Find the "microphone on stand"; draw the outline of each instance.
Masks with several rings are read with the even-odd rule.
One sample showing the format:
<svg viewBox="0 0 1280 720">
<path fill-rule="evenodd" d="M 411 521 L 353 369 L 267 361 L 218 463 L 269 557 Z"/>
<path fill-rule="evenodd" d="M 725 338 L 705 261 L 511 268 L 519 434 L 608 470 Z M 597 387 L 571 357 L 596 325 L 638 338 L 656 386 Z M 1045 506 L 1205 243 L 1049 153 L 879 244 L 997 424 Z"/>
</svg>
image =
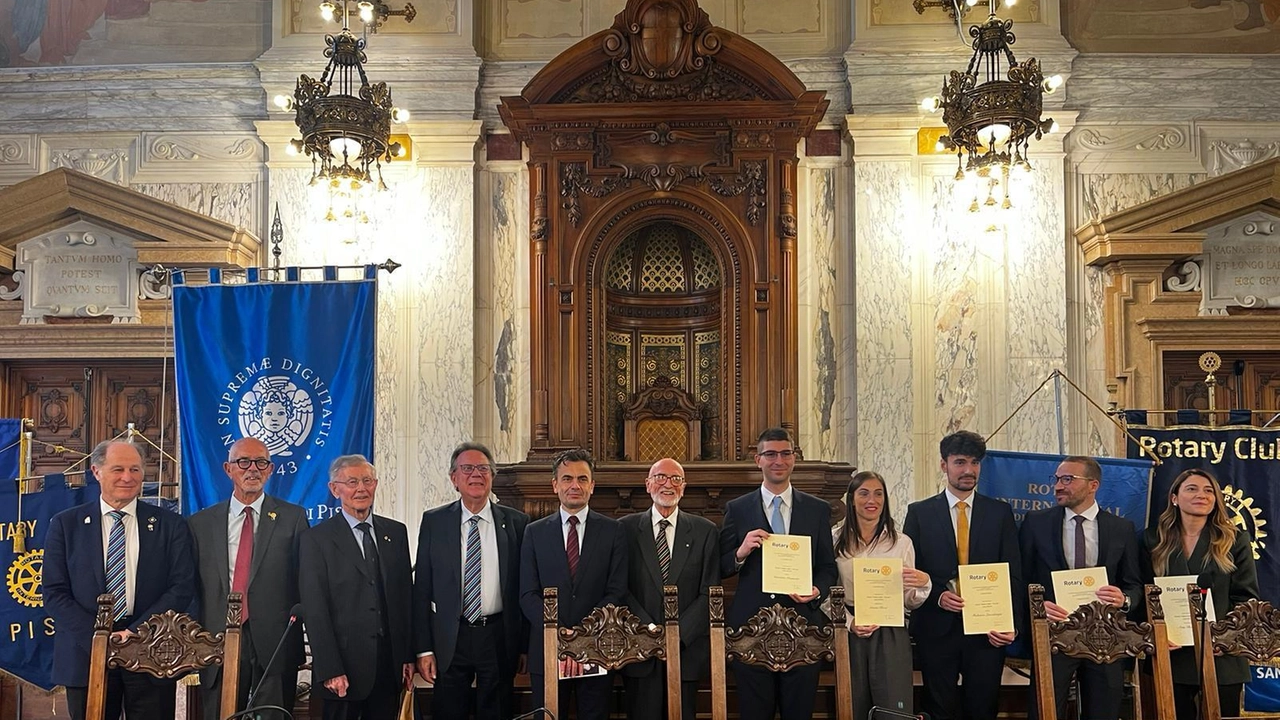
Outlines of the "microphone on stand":
<svg viewBox="0 0 1280 720">
<path fill-rule="evenodd" d="M 281 707 L 272 705 L 254 706 L 254 701 L 257 695 L 269 674 L 274 663 L 293 627 L 302 616 L 304 607 L 301 603 L 295 603 L 289 612 L 289 620 L 268 662 L 264 667 L 262 676 L 248 694 L 246 709 L 229 716 L 224 720 L 233 720 L 266 710 L 277 711 L 287 718 L 292 718 L 292 713 Z"/>
</svg>

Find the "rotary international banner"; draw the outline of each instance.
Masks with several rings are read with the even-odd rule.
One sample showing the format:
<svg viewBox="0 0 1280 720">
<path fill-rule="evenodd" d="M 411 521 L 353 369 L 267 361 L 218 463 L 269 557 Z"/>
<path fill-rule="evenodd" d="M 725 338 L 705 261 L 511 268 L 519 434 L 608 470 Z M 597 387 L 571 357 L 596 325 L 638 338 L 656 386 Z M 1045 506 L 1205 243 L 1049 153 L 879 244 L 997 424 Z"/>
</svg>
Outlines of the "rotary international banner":
<svg viewBox="0 0 1280 720">
<path fill-rule="evenodd" d="M 183 513 L 188 515 L 230 497 L 231 484 L 223 470 L 230 444 L 245 436 L 263 440 L 276 466 L 266 492 L 306 508 L 311 524 L 332 516 L 336 502 L 327 489 L 327 471 L 333 458 L 354 452 L 372 458 L 374 403 L 376 268 L 368 266 L 361 281 L 336 281 L 333 269 L 327 269 L 325 282 L 257 282 L 253 271 L 247 284 L 223 285 L 217 272 L 211 273 L 211 284 L 195 286 L 176 280 L 173 290 L 176 373 L 181 441 L 181 501 Z M 286 277 L 297 278 L 295 268 Z"/>
<path fill-rule="evenodd" d="M 979 490 L 984 494 L 1004 500 L 1010 504 L 1019 524 L 1027 512 L 1056 506 L 1052 477 L 1064 456 L 996 450 L 989 450 L 982 461 Z M 1126 459 L 1097 457 L 1103 475 L 1096 497 L 1100 507 L 1133 522 L 1138 531 L 1145 527 L 1148 497 L 1153 462 L 1146 459 Z"/>
<path fill-rule="evenodd" d="M 42 490 L 22 495 L 19 514 L 18 484 L 14 481 L 18 474 L 18 438 L 21 421 L 14 419 L 0 419 L 0 491 L 0 555 L 5 573 L 5 592 L 0 604 L 0 668 L 46 690 L 52 690 L 53 638 L 56 628 L 44 609 L 41 584 L 44 541 L 50 518 L 64 509 L 95 500 L 98 495 L 98 485 L 91 481 L 87 487 L 67 488 L 64 475 L 45 475 Z"/>
</svg>

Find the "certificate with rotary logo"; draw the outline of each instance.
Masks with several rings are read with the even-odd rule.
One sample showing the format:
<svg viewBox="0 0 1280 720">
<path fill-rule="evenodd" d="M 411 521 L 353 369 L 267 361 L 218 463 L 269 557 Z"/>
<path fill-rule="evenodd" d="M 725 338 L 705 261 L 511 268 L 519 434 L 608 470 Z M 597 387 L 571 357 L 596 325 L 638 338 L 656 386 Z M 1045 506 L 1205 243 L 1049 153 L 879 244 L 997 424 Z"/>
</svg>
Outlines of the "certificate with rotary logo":
<svg viewBox="0 0 1280 720">
<path fill-rule="evenodd" d="M 852 562 L 854 619 L 854 625 L 875 625 L 883 627 L 905 627 L 904 612 L 902 566 L 902 558 L 854 558 Z"/>
<path fill-rule="evenodd" d="M 762 544 L 762 591 L 768 593 L 807 596 L 813 591 L 811 537 L 802 535 L 771 534 Z"/>
<path fill-rule="evenodd" d="M 1194 646 L 1194 633 L 1192 619 L 1192 611 L 1186 587 L 1197 583 L 1197 575 L 1182 575 L 1180 576 L 1156 576 L 1153 582 L 1162 589 L 1160 600 L 1164 613 L 1169 642 L 1180 647 Z M 1217 621 L 1211 592 L 1205 596 L 1205 608 L 1208 622 Z"/>
<path fill-rule="evenodd" d="M 1011 632 L 1015 630 L 1013 614 L 1009 567 L 1007 563 L 960 565 L 958 572 L 958 591 L 964 602 L 963 612 L 964 633 L 968 635 L 992 632 Z"/>
<path fill-rule="evenodd" d="M 1050 574 L 1053 583 L 1055 602 L 1069 613 L 1084 605 L 1097 599 L 1095 591 L 1108 584 L 1108 576 L 1104 566 L 1078 569 L 1055 571 Z"/>
</svg>

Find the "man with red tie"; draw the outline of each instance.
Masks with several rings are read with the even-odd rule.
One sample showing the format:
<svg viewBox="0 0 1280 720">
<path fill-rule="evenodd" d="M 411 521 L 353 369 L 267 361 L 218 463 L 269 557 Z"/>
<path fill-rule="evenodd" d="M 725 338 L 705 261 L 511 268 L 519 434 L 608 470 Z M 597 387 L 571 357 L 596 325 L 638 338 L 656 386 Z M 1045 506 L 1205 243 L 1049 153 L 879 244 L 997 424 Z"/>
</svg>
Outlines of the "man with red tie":
<svg viewBox="0 0 1280 720">
<path fill-rule="evenodd" d="M 561 503 L 557 513 L 530 523 L 526 528 L 521 550 L 520 604 L 531 626 L 528 659 L 535 707 L 544 707 L 543 652 L 555 652 L 555 648 L 543 648 L 543 587 L 558 587 L 559 626 L 572 628 L 594 609 L 607 604 L 624 605 L 627 597 L 627 544 L 624 530 L 618 521 L 590 510 L 588 504 L 593 488 L 594 461 L 585 450 L 575 449 L 560 453 L 553 462 L 552 486 Z M 567 715 L 569 686 L 576 692 L 578 704 L 576 717 L 580 720 L 604 720 L 608 715 L 608 701 L 613 678 L 608 675 L 581 677 L 560 684 L 562 715 Z M 572 659 L 561 662 L 561 677 L 575 677 L 582 674 L 582 667 Z"/>
<path fill-rule="evenodd" d="M 213 632 L 225 630 L 228 592 L 239 592 L 243 596 L 241 655 L 237 709 L 244 709 L 250 689 L 262 682 L 253 704 L 280 706 L 292 712 L 296 691 L 296 677 L 304 656 L 301 627 L 295 624 L 271 668 L 266 667 L 288 624 L 290 610 L 298 601 L 298 556 L 300 536 L 309 526 L 304 508 L 265 494 L 265 485 L 275 469 L 265 444 L 256 438 L 242 438 L 231 445 L 223 468 L 233 487 L 230 499 L 198 512 L 188 520 L 196 551 L 200 623 Z M 206 720 L 220 718 L 221 665 L 214 665 L 201 672 L 202 709 Z"/>
</svg>

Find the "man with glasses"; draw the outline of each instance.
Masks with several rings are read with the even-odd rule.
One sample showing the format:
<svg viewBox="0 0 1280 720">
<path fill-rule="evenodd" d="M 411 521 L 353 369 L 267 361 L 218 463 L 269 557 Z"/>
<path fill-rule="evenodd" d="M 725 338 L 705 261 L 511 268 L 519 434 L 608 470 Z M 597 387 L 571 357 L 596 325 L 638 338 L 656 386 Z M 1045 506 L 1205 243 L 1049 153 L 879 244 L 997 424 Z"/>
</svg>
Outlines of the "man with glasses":
<svg viewBox="0 0 1280 720">
<path fill-rule="evenodd" d="M 910 632 L 916 644 L 924 691 L 921 707 L 933 720 L 986 720 L 996 717 L 1004 667 L 1005 647 L 1015 640 L 1015 632 L 990 632 L 984 635 L 965 635 L 962 614 L 964 601 L 956 590 L 960 565 L 1008 562 L 1016 628 L 1026 601 L 1014 515 L 1008 503 L 976 493 L 981 462 L 986 452 L 985 439 L 972 431 L 958 431 L 943 438 L 939 445 L 941 464 L 946 483 L 943 492 L 909 505 L 902 530 L 911 539 L 916 550 L 916 567 L 934 579 L 932 591 L 924 603 L 910 614 Z"/>
<path fill-rule="evenodd" d="M 686 487 L 685 469 L 674 459 L 665 458 L 653 463 L 644 485 L 654 504 L 649 510 L 624 517 L 620 520 L 626 532 L 629 553 L 628 592 L 627 606 L 646 623 L 663 623 L 663 586 L 677 586 L 681 642 L 682 720 L 694 720 L 698 686 L 709 667 L 709 587 L 720 583 L 717 527 L 709 520 L 680 510 L 678 506 Z M 666 717 L 665 669 L 658 660 L 626 666 L 622 672 L 628 700 L 627 716 L 631 720 L 659 720 Z"/>
<path fill-rule="evenodd" d="M 543 648 L 543 588 L 558 587 L 558 622 L 561 627 L 575 627 L 594 609 L 608 604 L 625 605 L 627 593 L 627 552 L 624 531 L 618 521 L 590 510 L 588 506 L 593 489 L 594 461 L 586 450 L 575 449 L 562 452 L 553 459 L 552 488 L 559 500 L 558 512 L 528 524 L 521 547 L 520 606 L 530 625 L 528 661 L 534 708 L 545 707 L 543 652 L 555 653 L 557 648 Z M 559 676 L 568 680 L 559 683 L 560 717 L 569 717 L 569 695 L 577 695 L 577 720 L 604 720 L 608 717 L 610 692 L 614 680 L 610 675 L 584 676 L 585 666 L 569 658 L 559 661 Z"/>
<path fill-rule="evenodd" d="M 300 583 L 306 626 L 312 653 L 313 696 L 322 699 L 324 720 L 394 720 L 398 713 L 401 688 L 409 688 L 414 667 L 411 621 L 412 570 L 405 525 L 372 512 L 378 482 L 375 467 L 360 455 L 345 455 L 334 459 L 329 472 L 329 489 L 340 502 L 341 512 L 304 533 L 301 540 Z"/>
<path fill-rule="evenodd" d="M 228 593 L 235 592 L 242 594 L 242 637 L 237 709 L 244 710 L 249 690 L 261 681 L 261 687 L 254 699 L 254 705 L 274 705 L 293 711 L 298 670 L 305 658 L 301 627 L 294 628 L 271 667 L 266 666 L 287 628 L 290 610 L 298 600 L 298 551 L 301 534 L 309 527 L 305 509 L 264 493 L 274 467 L 265 444 L 256 438 L 244 438 L 232 443 L 223 469 L 232 484 L 231 498 L 194 514 L 188 522 L 194 540 L 198 572 L 197 597 L 200 603 L 199 622 L 214 633 L 225 630 Z M 205 720 L 220 719 L 222 665 L 214 665 L 201 671 L 201 701 Z"/>
<path fill-rule="evenodd" d="M 511 717 L 513 677 L 520 670 L 527 641 L 527 626 L 519 607 L 519 570 L 520 544 L 530 517 L 519 511 L 491 501 L 494 466 L 491 451 L 480 443 L 464 442 L 452 450 L 449 468 L 450 481 L 460 495 L 458 501 L 426 511 L 421 520 L 416 559 L 413 605 L 417 669 L 423 678 L 434 685 L 431 717 L 452 720 L 478 719 Z"/>
<path fill-rule="evenodd" d="M 1064 620 L 1075 608 L 1056 605 L 1052 573 L 1059 570 L 1104 567 L 1109 581 L 1095 591 L 1096 600 L 1127 611 L 1141 601 L 1142 585 L 1139 573 L 1136 531 L 1131 521 L 1101 509 L 1096 501 L 1096 494 L 1101 482 L 1101 467 L 1093 457 L 1069 456 L 1063 460 L 1050 480 L 1054 487 L 1056 507 L 1027 513 L 1020 530 L 1020 539 L 1023 567 L 1028 583 L 1038 583 L 1046 588 L 1045 614 L 1053 621 Z M 1123 668 L 1121 663 L 1100 664 L 1080 659 L 1054 655 L 1052 667 L 1059 716 L 1064 716 L 1069 685 L 1073 675 L 1078 676 L 1081 694 L 1080 717 L 1085 720 L 1119 717 L 1123 693 Z"/>
<path fill-rule="evenodd" d="M 758 436 L 755 461 L 762 474 L 761 488 L 727 503 L 720 539 L 722 576 L 739 575 L 736 593 L 726 612 L 726 622 L 732 627 L 741 626 L 761 608 L 775 603 L 794 608 L 812 624 L 823 625 L 827 621 L 819 605 L 839 579 L 835 560 L 828 503 L 792 487 L 790 480 L 797 459 L 790 433 L 782 428 L 769 428 Z M 779 674 L 737 662 L 734 666 L 741 716 L 745 720 L 769 720 L 779 710 L 783 720 L 796 720 L 812 717 L 819 676 L 818 665 L 805 665 Z M 761 545 L 772 534 L 807 535 L 811 541 L 813 586 L 808 594 L 783 596 L 762 591 Z"/>
</svg>

